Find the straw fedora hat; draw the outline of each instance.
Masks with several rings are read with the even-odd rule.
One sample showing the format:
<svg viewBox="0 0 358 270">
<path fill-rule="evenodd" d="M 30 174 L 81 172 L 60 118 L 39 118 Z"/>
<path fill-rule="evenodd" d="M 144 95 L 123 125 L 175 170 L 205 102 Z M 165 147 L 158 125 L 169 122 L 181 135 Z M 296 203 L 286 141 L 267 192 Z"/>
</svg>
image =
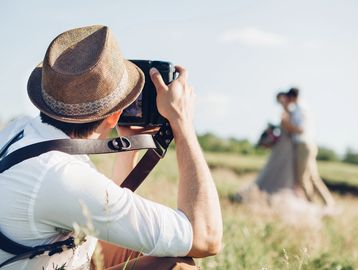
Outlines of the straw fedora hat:
<svg viewBox="0 0 358 270">
<path fill-rule="evenodd" d="M 29 78 L 27 88 L 29 97 L 34 105 L 41 111 L 52 118 L 69 123 L 86 123 L 102 119 L 130 105 L 139 95 L 144 85 L 144 73 L 131 62 L 122 57 L 112 33 L 107 26 L 96 25 L 70 30 L 61 34 L 54 39 L 49 46 L 43 61 L 34 69 Z"/>
</svg>

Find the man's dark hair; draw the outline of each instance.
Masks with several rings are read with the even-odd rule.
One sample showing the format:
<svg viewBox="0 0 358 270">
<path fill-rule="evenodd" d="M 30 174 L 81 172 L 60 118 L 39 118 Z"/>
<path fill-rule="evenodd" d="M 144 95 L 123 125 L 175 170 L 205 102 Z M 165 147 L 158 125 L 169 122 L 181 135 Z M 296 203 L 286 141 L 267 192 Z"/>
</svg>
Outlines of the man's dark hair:
<svg viewBox="0 0 358 270">
<path fill-rule="evenodd" d="M 66 135 L 77 138 L 85 138 L 92 134 L 98 127 L 103 121 L 103 119 L 88 123 L 80 123 L 82 124 L 74 123 L 68 123 L 57 120 L 52 118 L 41 112 L 40 111 L 40 115 L 42 122 L 50 125 L 64 132 Z"/>
<path fill-rule="evenodd" d="M 289 90 L 286 95 L 289 97 L 292 97 L 297 98 L 299 95 L 299 89 L 297 88 L 293 88 L 289 89 Z"/>
</svg>

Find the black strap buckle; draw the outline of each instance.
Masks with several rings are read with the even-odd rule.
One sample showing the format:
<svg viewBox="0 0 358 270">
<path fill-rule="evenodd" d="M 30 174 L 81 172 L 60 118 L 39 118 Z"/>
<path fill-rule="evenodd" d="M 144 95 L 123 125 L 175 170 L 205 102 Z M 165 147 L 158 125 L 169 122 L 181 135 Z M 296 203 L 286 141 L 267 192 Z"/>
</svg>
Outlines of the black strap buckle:
<svg viewBox="0 0 358 270">
<path fill-rule="evenodd" d="M 154 150 L 159 157 L 162 158 L 164 157 L 170 144 L 173 139 L 173 133 L 170 125 L 169 122 L 166 122 L 165 124 L 161 126 L 160 130 L 155 134 L 154 138 L 157 143 L 158 148 Z"/>
<path fill-rule="evenodd" d="M 130 150 L 130 149 L 132 145 L 130 140 L 126 137 L 122 136 L 123 137 L 118 137 L 113 139 L 110 143 L 109 147 L 118 150 Z"/>
</svg>

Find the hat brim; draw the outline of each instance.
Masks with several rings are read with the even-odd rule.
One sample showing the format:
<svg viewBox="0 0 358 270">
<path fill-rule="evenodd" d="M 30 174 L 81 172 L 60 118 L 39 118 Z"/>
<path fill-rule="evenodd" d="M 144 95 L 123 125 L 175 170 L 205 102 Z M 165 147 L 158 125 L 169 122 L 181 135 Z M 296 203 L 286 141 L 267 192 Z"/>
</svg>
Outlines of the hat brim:
<svg viewBox="0 0 358 270">
<path fill-rule="evenodd" d="M 52 110 L 46 103 L 43 98 L 42 93 L 42 62 L 34 69 L 29 78 L 27 86 L 28 95 L 32 103 L 42 112 L 52 118 L 63 122 L 72 123 L 87 123 L 92 122 L 103 119 L 115 113 L 124 109 L 134 102 L 140 94 L 144 86 L 145 81 L 145 77 L 141 69 L 131 62 L 127 60 L 124 60 L 128 74 L 128 85 L 126 91 L 128 94 L 124 99 L 119 101 L 112 109 L 102 115 L 94 115 L 68 116 L 60 115 Z"/>
</svg>

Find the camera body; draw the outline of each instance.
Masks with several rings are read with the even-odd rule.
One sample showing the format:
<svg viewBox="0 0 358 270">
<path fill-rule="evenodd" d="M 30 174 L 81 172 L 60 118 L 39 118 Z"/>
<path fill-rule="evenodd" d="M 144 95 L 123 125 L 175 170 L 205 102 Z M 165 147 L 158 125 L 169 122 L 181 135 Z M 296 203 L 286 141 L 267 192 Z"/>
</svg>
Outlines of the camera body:
<svg viewBox="0 0 358 270">
<path fill-rule="evenodd" d="M 166 123 L 166 120 L 158 111 L 156 103 L 156 90 L 154 85 L 151 79 L 149 74 L 149 70 L 153 67 L 157 69 L 161 75 L 165 84 L 168 84 L 175 79 L 176 74 L 175 69 L 172 63 L 163 61 L 139 60 L 129 60 L 132 62 L 142 70 L 145 76 L 145 83 L 142 91 L 138 98 L 129 106 L 123 110 L 122 114 L 118 122 L 118 125 L 123 126 L 160 126 Z"/>
</svg>

